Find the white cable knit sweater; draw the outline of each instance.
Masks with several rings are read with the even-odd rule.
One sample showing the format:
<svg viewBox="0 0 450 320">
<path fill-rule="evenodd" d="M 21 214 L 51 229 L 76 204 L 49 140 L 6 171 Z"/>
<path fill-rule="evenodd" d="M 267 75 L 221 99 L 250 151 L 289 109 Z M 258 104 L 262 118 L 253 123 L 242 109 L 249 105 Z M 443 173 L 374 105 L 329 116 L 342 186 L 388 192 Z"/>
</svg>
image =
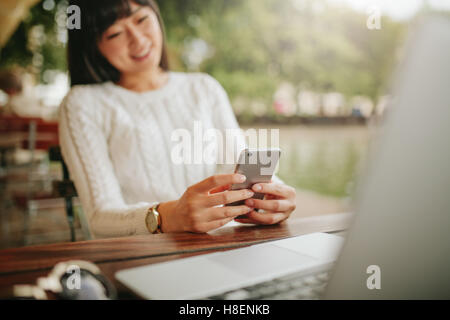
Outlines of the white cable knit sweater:
<svg viewBox="0 0 450 320">
<path fill-rule="evenodd" d="M 145 222 L 145 217 L 149 208 L 155 203 L 179 199 L 187 187 L 219 172 L 232 172 L 233 166 L 221 166 L 214 164 L 174 164 L 171 160 L 171 151 L 175 143 L 170 138 L 175 129 L 184 128 L 193 133 L 195 121 L 201 121 L 203 128 L 215 128 L 224 131 L 229 128 L 239 128 L 226 94 L 220 84 L 210 76 L 198 73 L 192 74 L 170 72 L 168 84 L 157 90 L 139 93 L 125 89 L 110 82 L 96 85 L 74 86 L 62 103 L 59 116 L 61 149 L 72 179 L 76 187 L 93 236 L 98 237 L 111 237 L 144 234 L 148 234 Z M 244 149 L 246 141 L 242 137 L 237 137 L 238 142 Z"/>
</svg>

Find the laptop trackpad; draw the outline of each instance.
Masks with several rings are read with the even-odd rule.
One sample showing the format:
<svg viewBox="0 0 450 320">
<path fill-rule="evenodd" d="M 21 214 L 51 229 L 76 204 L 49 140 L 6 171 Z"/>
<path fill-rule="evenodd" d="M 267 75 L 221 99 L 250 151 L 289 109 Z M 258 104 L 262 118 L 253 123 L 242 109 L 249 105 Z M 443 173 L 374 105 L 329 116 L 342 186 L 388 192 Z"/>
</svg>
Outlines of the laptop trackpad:
<svg viewBox="0 0 450 320">
<path fill-rule="evenodd" d="M 303 266 L 308 267 L 316 264 L 320 261 L 309 256 L 303 255 L 294 251 L 269 244 L 265 245 L 258 245 L 238 250 L 227 251 L 221 254 L 217 254 L 207 258 L 209 260 L 246 277 L 251 276 L 261 276 L 273 273 L 279 273 L 283 271 L 297 270 Z"/>
</svg>

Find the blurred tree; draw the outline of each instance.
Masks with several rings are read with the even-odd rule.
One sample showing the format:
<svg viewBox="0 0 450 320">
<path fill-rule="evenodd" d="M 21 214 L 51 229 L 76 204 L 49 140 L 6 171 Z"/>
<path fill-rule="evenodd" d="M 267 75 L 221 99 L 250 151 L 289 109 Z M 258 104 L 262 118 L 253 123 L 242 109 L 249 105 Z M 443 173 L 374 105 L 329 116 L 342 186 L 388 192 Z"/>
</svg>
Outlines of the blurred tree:
<svg viewBox="0 0 450 320">
<path fill-rule="evenodd" d="M 61 30 L 56 22 L 61 9 L 67 6 L 67 0 L 48 0 L 40 2 L 31 9 L 28 16 L 24 20 L 4 47 L 0 52 L 0 68 L 5 68 L 13 66 L 19 66 L 24 68 L 38 76 L 38 79 L 45 82 L 42 76 L 47 69 L 66 70 L 66 56 L 64 43 L 58 40 L 58 30 Z"/>
<path fill-rule="evenodd" d="M 366 16 L 344 7 L 334 7 L 324 0 L 249 0 L 243 1 L 221 0 L 202 1 L 198 0 L 160 0 L 161 10 L 167 26 L 170 48 L 179 53 L 185 50 L 185 40 L 192 38 L 200 38 L 207 42 L 214 50 L 214 55 L 202 63 L 198 69 L 212 74 L 223 84 L 232 99 L 239 96 L 251 98 L 263 98 L 270 104 L 275 89 L 281 81 L 290 81 L 295 84 L 305 86 L 317 91 L 338 91 L 349 97 L 356 95 L 367 95 L 375 101 L 386 90 L 389 77 L 397 57 L 397 52 L 406 28 L 404 23 L 395 22 L 383 16 L 382 30 L 372 31 L 366 28 Z M 179 55 L 175 66 L 181 70 L 188 70 Z"/>
<path fill-rule="evenodd" d="M 270 106 L 275 90 L 282 81 L 288 81 L 296 85 L 318 91 L 338 91 L 349 97 L 355 95 L 366 95 L 375 100 L 387 89 L 388 78 L 396 60 L 398 48 L 406 28 L 404 23 L 394 22 L 383 16 L 382 30 L 372 31 L 366 28 L 366 16 L 344 7 L 333 6 L 325 0 L 183 0 L 157 0 L 165 22 L 172 67 L 176 70 L 208 72 L 218 79 L 228 92 L 232 100 L 238 97 L 263 99 Z M 1 53 L 0 68 L 15 64 L 26 67 L 41 75 L 48 69 L 66 70 L 64 43 L 58 41 L 58 10 L 67 0 L 45 0 L 32 8 L 28 17 L 19 27 Z M 43 26 L 44 34 L 39 44 L 30 47 L 30 32 L 38 25 Z M 196 60 L 198 64 L 191 64 L 185 55 L 199 46 L 205 57 Z"/>
</svg>

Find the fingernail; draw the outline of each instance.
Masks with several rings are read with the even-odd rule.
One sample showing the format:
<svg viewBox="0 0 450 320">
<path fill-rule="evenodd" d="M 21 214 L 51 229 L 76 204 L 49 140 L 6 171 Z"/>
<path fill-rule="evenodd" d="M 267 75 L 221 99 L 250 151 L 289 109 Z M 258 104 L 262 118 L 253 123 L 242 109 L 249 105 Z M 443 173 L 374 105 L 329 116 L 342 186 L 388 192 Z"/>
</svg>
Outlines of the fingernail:
<svg viewBox="0 0 450 320">
<path fill-rule="evenodd" d="M 261 191 L 262 189 L 261 185 L 254 185 L 253 188 L 254 191 Z"/>
<path fill-rule="evenodd" d="M 246 180 L 246 176 L 244 175 L 238 175 L 238 181 L 240 182 L 244 182 Z"/>
<path fill-rule="evenodd" d="M 254 192 L 250 191 L 249 189 L 247 192 L 247 196 L 250 197 L 252 197 L 254 194 Z"/>
<path fill-rule="evenodd" d="M 253 206 L 254 205 L 254 201 L 250 199 L 248 200 L 246 200 L 246 205 L 249 206 Z"/>
</svg>

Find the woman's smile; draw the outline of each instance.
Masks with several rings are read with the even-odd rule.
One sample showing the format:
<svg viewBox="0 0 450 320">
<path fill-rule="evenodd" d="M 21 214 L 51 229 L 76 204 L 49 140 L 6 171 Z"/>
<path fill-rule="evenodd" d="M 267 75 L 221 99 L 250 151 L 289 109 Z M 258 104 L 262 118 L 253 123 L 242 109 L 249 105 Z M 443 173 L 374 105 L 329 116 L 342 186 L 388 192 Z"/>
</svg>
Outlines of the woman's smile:
<svg viewBox="0 0 450 320">
<path fill-rule="evenodd" d="M 143 51 L 142 50 L 139 54 L 133 55 L 131 55 L 131 58 L 135 61 L 140 62 L 145 60 L 150 57 L 152 50 L 151 45 L 147 50 Z"/>
</svg>

